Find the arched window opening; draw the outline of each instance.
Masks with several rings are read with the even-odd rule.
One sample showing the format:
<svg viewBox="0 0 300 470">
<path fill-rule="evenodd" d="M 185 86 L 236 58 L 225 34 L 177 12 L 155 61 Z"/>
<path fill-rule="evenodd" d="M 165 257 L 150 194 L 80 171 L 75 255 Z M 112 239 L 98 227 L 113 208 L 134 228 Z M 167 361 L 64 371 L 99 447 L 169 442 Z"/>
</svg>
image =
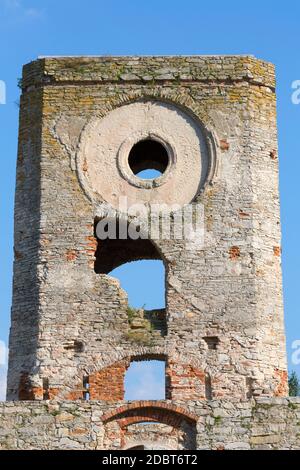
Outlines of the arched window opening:
<svg viewBox="0 0 300 470">
<path fill-rule="evenodd" d="M 95 254 L 95 272 L 99 274 L 108 274 L 114 269 L 128 262 L 143 260 L 162 260 L 161 255 L 154 243 L 147 238 L 140 237 L 136 239 L 131 238 L 127 222 L 122 222 L 117 219 L 103 220 L 96 218 L 94 225 L 95 227 L 95 235 L 97 238 L 97 246 Z"/>
<path fill-rule="evenodd" d="M 212 400 L 213 398 L 212 387 L 211 378 L 209 374 L 206 374 L 205 379 L 205 396 L 207 400 Z"/>
<path fill-rule="evenodd" d="M 125 375 L 125 400 L 158 400 L 165 399 L 166 394 L 165 365 L 165 360 L 140 360 L 140 361 L 132 361 Z"/>
<path fill-rule="evenodd" d="M 147 340 L 149 340 L 152 333 L 156 334 L 157 331 L 163 337 L 166 333 L 166 323 L 165 306 L 166 302 L 165 281 L 165 266 L 160 253 L 154 243 L 145 238 L 139 238 L 135 240 L 128 238 L 124 239 L 120 238 L 120 227 L 123 222 L 116 220 L 116 238 L 98 239 L 98 243 L 96 253 L 95 272 L 101 274 L 107 274 L 119 280 L 121 287 L 128 293 L 128 320 L 130 324 L 139 321 L 140 325 L 146 327 L 147 333 Z M 97 219 L 95 222 L 95 232 L 97 236 L 97 232 Z M 139 336 L 143 335 L 141 331 L 134 331 Z M 128 224 L 125 220 L 124 224 Z"/>
</svg>

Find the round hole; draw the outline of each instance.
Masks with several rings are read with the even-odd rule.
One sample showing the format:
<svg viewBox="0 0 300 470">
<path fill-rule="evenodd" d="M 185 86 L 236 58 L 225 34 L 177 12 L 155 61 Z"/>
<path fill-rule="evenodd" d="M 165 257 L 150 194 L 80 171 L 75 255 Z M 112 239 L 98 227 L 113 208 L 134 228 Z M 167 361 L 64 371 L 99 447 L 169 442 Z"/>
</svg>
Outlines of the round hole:
<svg viewBox="0 0 300 470">
<path fill-rule="evenodd" d="M 169 156 L 166 148 L 158 141 L 150 139 L 145 139 L 138 142 L 131 148 L 128 159 L 128 163 L 131 170 L 135 175 L 142 179 L 152 179 L 157 178 L 163 174 L 167 168 L 169 163 Z"/>
</svg>

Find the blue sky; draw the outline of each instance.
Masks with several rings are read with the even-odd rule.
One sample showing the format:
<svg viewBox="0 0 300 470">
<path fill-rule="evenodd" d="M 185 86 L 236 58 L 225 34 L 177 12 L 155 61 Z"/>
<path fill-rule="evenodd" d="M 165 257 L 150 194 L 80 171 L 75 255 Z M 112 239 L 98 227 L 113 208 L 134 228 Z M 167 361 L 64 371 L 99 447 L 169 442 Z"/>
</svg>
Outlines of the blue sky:
<svg viewBox="0 0 300 470">
<path fill-rule="evenodd" d="M 1 205 L 1 239 L 0 251 L 1 266 L 0 291 L 1 298 L 0 339 L 7 341 L 11 298 L 13 207 L 18 118 L 18 96 L 17 80 L 21 75 L 21 65 L 34 59 L 39 55 L 66 55 L 195 54 L 251 54 L 275 63 L 277 70 L 278 121 L 279 134 L 281 206 L 282 213 L 284 286 L 288 355 L 290 366 L 300 374 L 300 365 L 291 364 L 292 342 L 300 337 L 299 304 L 298 300 L 300 271 L 299 231 L 300 169 L 299 156 L 300 144 L 299 133 L 300 105 L 293 105 L 291 99 L 291 83 L 300 78 L 299 31 L 300 3 L 296 1 L 280 2 L 251 0 L 253 2 L 227 1 L 201 2 L 197 0 L 153 0 L 146 2 L 135 0 L 85 0 L 41 0 L 0 0 L 0 80 L 6 81 L 7 105 L 0 105 Z M 133 304 L 136 300 L 134 290 L 140 295 L 148 290 L 146 284 L 140 284 L 137 290 L 131 276 L 126 281 Z M 157 290 L 157 298 L 150 299 L 153 303 L 161 301 L 161 289 Z M 4 370 L 3 366 L 0 370 L 0 381 L 3 385 Z M 161 271 L 157 276 L 161 280 Z M 154 370 L 152 377 L 156 379 Z"/>
</svg>

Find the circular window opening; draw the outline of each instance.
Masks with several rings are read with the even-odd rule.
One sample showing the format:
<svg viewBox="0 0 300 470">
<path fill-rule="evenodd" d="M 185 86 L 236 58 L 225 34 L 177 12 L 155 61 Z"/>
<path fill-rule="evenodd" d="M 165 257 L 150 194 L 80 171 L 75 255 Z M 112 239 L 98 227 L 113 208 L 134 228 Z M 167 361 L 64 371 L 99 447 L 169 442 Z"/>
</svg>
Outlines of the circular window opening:
<svg viewBox="0 0 300 470">
<path fill-rule="evenodd" d="M 138 142 L 133 146 L 129 153 L 128 162 L 130 168 L 133 173 L 140 178 L 145 179 L 153 179 L 162 175 L 168 167 L 169 161 L 169 156 L 166 148 L 158 141 L 150 139 L 146 139 Z"/>
</svg>

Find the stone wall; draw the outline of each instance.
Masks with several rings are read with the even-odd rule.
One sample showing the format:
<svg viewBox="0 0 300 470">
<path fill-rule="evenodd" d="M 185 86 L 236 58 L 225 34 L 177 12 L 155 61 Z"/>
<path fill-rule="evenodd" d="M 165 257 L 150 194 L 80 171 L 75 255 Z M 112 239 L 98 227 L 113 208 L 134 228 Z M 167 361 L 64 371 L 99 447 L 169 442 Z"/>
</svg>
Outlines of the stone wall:
<svg viewBox="0 0 300 470">
<path fill-rule="evenodd" d="M 261 398 L 243 402 L 235 400 L 191 401 L 187 403 L 170 401 L 144 402 L 119 402 L 114 405 L 103 402 L 72 401 L 66 402 L 1 402 L 0 407 L 0 449 L 126 449 L 144 444 L 147 449 L 210 449 L 214 450 L 233 449 L 300 449 L 300 398 Z M 154 417 L 160 420 L 160 424 L 152 423 L 153 415 L 148 409 L 154 410 Z"/>
<path fill-rule="evenodd" d="M 2 448 L 120 448 L 138 446 L 178 448 L 296 448 L 298 444 L 298 400 L 271 398 L 287 396 L 287 377 L 281 279 L 281 243 L 278 180 L 275 79 L 273 65 L 249 56 L 186 57 L 81 57 L 41 58 L 25 66 L 23 71 L 15 207 L 15 256 L 7 399 L 18 401 L 1 404 Z M 177 237 L 163 238 L 100 240 L 96 225 L 113 212 L 119 228 L 122 222 L 119 196 L 126 197 L 129 204 L 143 202 L 148 211 L 135 224 L 143 233 L 152 203 L 176 204 L 171 219 L 171 233 L 181 207 L 203 208 L 202 224 L 193 240 Z M 141 259 L 160 259 L 165 265 L 165 308 L 149 311 L 131 309 L 126 293 L 109 272 L 120 264 Z M 124 402 L 124 375 L 131 362 L 152 359 L 165 360 L 167 402 Z M 161 177 L 146 181 L 136 175 L 130 163 L 131 150 L 146 139 L 163 146 L 166 162 Z"/>
</svg>

